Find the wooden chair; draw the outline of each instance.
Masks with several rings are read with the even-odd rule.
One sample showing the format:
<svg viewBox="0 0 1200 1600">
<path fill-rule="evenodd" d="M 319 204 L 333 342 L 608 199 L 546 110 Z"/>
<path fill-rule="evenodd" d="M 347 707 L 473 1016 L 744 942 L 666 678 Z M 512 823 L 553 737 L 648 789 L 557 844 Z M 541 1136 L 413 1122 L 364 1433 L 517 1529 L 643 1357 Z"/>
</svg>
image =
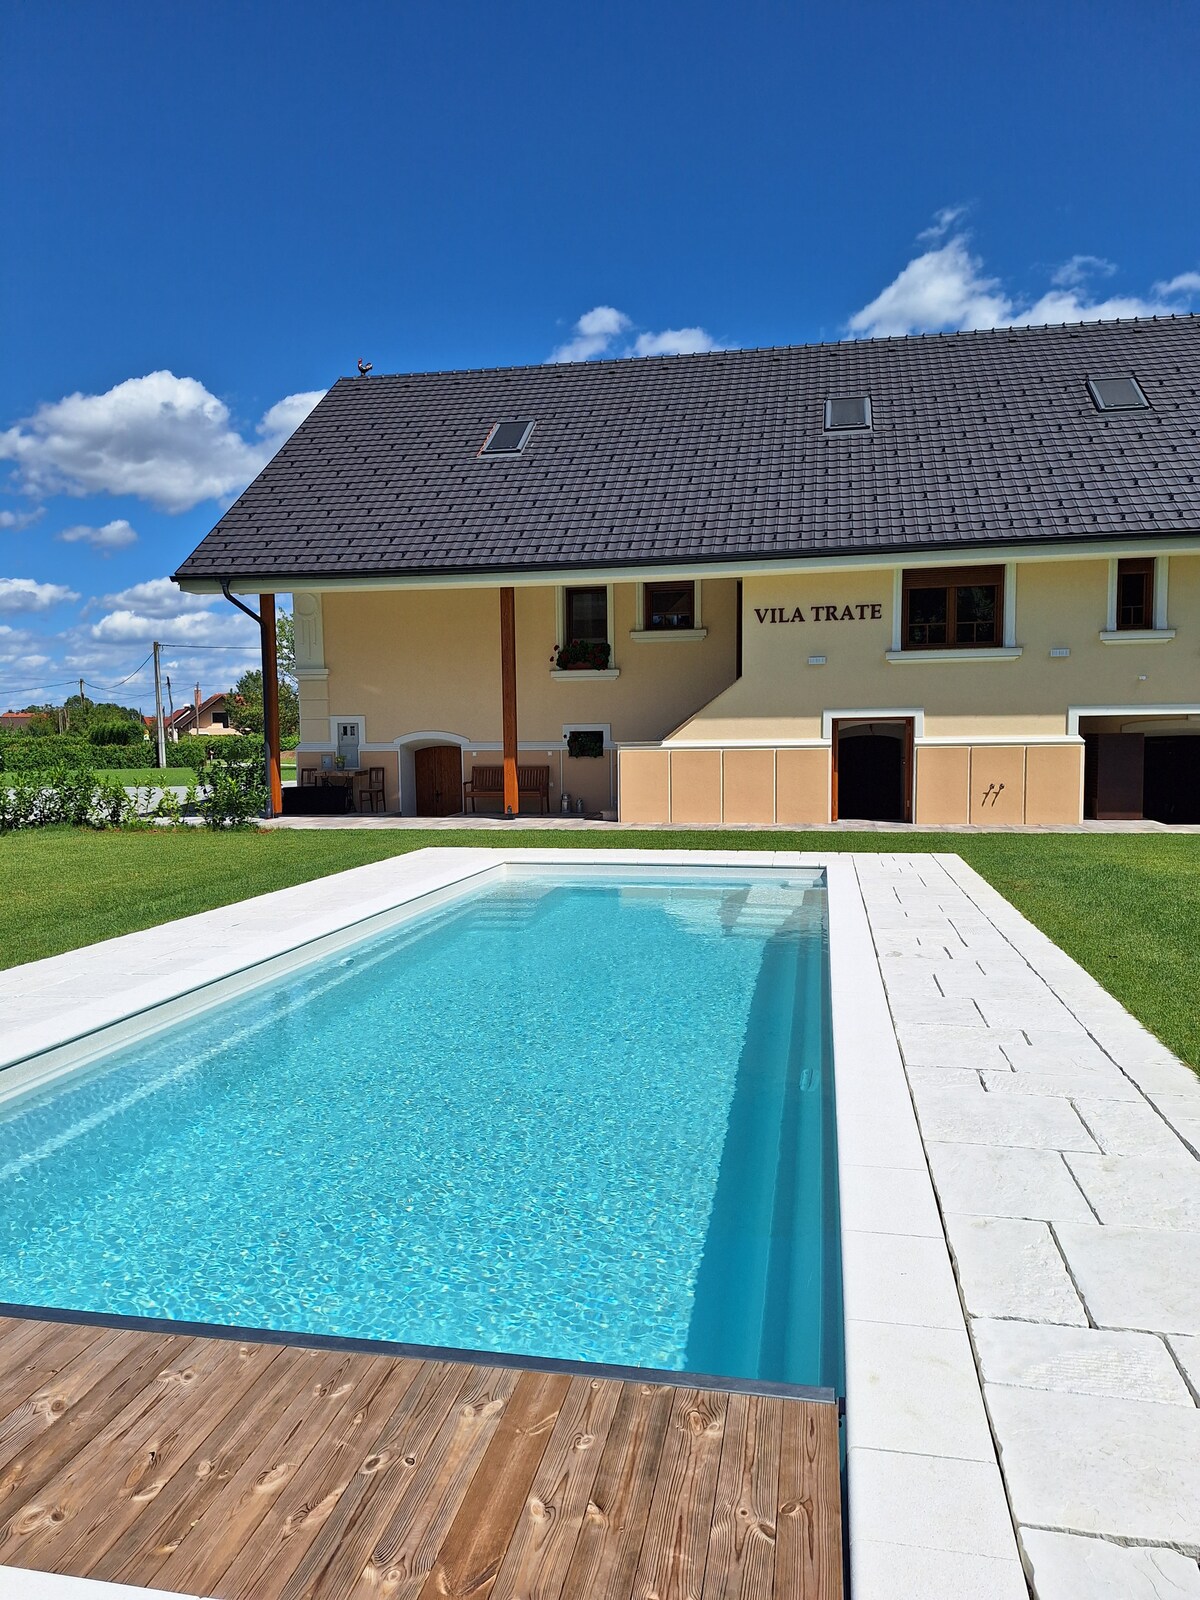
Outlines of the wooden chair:
<svg viewBox="0 0 1200 1600">
<path fill-rule="evenodd" d="M 318 775 L 317 768 L 306 766 L 300 769 L 299 779 L 301 787 L 312 786 L 316 786 Z"/>
<path fill-rule="evenodd" d="M 365 808 L 364 802 L 370 800 L 372 814 L 378 810 L 386 810 L 385 776 L 383 767 L 368 767 L 365 785 L 359 790 L 358 801 L 360 814 Z"/>
<path fill-rule="evenodd" d="M 469 799 L 472 813 L 476 811 L 477 797 L 495 797 L 502 802 L 504 789 L 502 765 L 479 765 L 474 767 L 469 778 L 464 783 L 464 810 Z M 550 766 L 518 765 L 518 794 L 537 794 L 541 802 L 541 811 L 549 813 L 549 792 Z"/>
</svg>

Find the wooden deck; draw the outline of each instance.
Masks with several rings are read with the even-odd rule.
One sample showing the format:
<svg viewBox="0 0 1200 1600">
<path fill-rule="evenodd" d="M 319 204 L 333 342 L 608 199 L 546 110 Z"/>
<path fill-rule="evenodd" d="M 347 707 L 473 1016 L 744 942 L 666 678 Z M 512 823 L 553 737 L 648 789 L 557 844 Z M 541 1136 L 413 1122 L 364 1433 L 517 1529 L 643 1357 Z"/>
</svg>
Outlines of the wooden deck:
<svg viewBox="0 0 1200 1600">
<path fill-rule="evenodd" d="M 836 1407 L 793 1398 L 438 1359 L 18 1318 L 0 1318 L 0 1563 L 233 1600 L 486 1600 L 837 1600 L 843 1593 Z"/>
</svg>

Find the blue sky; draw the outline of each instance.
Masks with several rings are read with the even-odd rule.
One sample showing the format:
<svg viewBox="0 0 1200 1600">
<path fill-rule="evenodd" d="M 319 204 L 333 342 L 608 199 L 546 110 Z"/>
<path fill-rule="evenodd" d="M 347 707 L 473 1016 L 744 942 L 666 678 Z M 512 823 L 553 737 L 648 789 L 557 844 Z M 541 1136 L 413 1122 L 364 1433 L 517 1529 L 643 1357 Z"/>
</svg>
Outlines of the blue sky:
<svg viewBox="0 0 1200 1600">
<path fill-rule="evenodd" d="M 226 605 L 182 600 L 164 580 L 324 389 L 363 355 L 380 372 L 748 345 L 1200 308 L 1199 9 L 1189 0 L 1068 0 L 980 5 L 862 0 L 796 4 L 460 4 L 82 0 L 0 0 L 0 201 L 0 708 L 63 695 L 78 675 L 132 703 L 150 704 L 149 642 L 164 639 L 176 695 L 225 687 L 252 658 L 253 629 Z"/>
</svg>

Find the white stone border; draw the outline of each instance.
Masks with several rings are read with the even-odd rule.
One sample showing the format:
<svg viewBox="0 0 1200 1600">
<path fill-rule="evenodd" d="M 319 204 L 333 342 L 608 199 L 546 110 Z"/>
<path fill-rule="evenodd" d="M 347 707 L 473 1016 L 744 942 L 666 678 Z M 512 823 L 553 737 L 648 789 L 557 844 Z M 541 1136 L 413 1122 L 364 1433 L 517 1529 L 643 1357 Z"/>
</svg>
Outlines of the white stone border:
<svg viewBox="0 0 1200 1600">
<path fill-rule="evenodd" d="M 848 1516 L 854 1600 L 900 1600 L 889 1559 L 902 1521 L 915 1515 L 944 1527 L 950 1561 L 984 1561 L 995 1600 L 1026 1594 L 1012 1525 L 933 1187 L 897 1043 L 853 856 L 817 852 L 426 848 L 0 973 L 0 1024 L 7 1022 L 0 1064 L 14 1074 L 8 1094 L 22 1094 L 170 1021 L 360 937 L 374 918 L 397 922 L 508 867 L 824 870 L 827 882 L 846 1349 Z M 939 1571 L 927 1592 L 944 1593 Z"/>
</svg>

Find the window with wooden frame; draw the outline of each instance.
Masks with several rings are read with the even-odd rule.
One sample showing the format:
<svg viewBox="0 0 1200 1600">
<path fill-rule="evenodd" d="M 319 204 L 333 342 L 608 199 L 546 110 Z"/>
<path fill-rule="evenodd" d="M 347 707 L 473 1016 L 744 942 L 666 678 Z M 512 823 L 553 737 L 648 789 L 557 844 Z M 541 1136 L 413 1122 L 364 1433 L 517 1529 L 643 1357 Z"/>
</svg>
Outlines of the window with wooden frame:
<svg viewBox="0 0 1200 1600">
<path fill-rule="evenodd" d="M 608 643 L 608 592 L 605 585 L 595 587 L 567 588 L 564 593 L 564 645 L 577 641 L 584 643 Z"/>
<path fill-rule="evenodd" d="M 931 569 L 904 571 L 902 583 L 903 599 L 901 647 L 906 650 L 961 649 L 1001 645 L 1004 609 L 1004 570 L 1002 566 Z"/>
<path fill-rule="evenodd" d="M 672 631 L 678 629 L 695 629 L 695 581 L 681 581 L 646 583 L 643 588 L 644 602 L 643 628 L 648 631 Z"/>
<path fill-rule="evenodd" d="M 1151 630 L 1154 625 L 1154 597 L 1155 559 L 1151 558 L 1119 559 L 1117 567 L 1115 626 L 1117 630 Z"/>
</svg>

